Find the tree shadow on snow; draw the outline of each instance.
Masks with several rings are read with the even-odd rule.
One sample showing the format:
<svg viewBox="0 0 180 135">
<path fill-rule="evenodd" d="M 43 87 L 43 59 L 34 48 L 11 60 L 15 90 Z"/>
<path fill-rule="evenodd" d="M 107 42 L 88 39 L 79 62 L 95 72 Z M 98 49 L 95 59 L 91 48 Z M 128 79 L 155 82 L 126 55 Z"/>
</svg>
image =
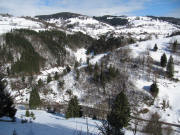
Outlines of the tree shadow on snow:
<svg viewBox="0 0 180 135">
<path fill-rule="evenodd" d="M 150 92 L 150 86 L 144 86 L 143 89 L 148 92 Z"/>
<path fill-rule="evenodd" d="M 74 129 L 72 129 L 62 125 L 52 124 L 44 124 L 32 122 L 33 123 L 26 123 L 22 124 L 21 121 L 20 123 L 21 119 L 18 119 L 17 122 L 5 123 L 6 122 L 0 122 L 0 125 L 3 124 L 3 126 L 0 126 L 0 135 L 12 135 L 14 130 L 16 131 L 17 135 L 77 135 L 82 134 L 80 135 L 85 135 L 88 133 L 80 130 Z M 94 135 L 96 134 L 92 134 L 90 135 Z M 45 117 L 44 119 L 46 119 Z"/>
</svg>

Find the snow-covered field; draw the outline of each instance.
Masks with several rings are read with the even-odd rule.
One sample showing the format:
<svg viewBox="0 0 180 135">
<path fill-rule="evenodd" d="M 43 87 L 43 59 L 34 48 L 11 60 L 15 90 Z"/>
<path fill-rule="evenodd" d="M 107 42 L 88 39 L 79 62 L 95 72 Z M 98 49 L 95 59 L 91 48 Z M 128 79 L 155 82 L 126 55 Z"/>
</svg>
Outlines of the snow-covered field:
<svg viewBox="0 0 180 135">
<path fill-rule="evenodd" d="M 20 29 L 22 28 L 27 29 L 31 29 L 37 31 L 41 30 L 45 30 L 44 26 L 45 25 L 39 22 L 34 21 L 20 17 L 16 17 L 10 16 L 12 17 L 6 16 L 1 16 L 0 14 L 0 34 L 2 34 L 10 31 L 14 29 Z"/>
<path fill-rule="evenodd" d="M 98 130 L 96 126 L 97 124 L 99 125 L 101 124 L 100 121 L 89 119 L 91 118 L 72 118 L 68 119 L 64 118 L 64 115 L 60 114 L 54 114 L 48 113 L 44 111 L 39 110 L 35 110 L 29 111 L 34 113 L 36 118 L 34 121 L 33 119 L 31 124 L 29 121 L 30 121 L 30 118 L 26 118 L 25 115 L 25 110 L 18 110 L 16 115 L 17 119 L 17 121 L 13 123 L 14 122 L 0 122 L 0 135 L 12 135 L 14 129 L 15 129 L 18 135 L 51 135 L 49 134 L 56 135 L 77 135 L 81 132 L 83 135 L 87 134 L 87 129 L 88 127 L 88 132 L 94 135 L 98 134 Z M 21 123 L 21 119 L 28 119 L 28 123 L 24 123 L 24 124 Z M 87 127 L 87 123 L 88 121 L 88 125 Z"/>
</svg>

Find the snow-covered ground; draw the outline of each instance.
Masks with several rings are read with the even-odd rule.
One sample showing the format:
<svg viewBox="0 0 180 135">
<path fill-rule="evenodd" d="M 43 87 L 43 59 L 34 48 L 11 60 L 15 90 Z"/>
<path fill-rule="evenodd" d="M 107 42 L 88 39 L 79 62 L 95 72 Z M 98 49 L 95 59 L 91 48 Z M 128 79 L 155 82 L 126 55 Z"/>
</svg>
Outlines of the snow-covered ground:
<svg viewBox="0 0 180 135">
<path fill-rule="evenodd" d="M 51 19 L 47 22 L 52 23 L 53 23 L 60 27 L 66 27 L 71 26 L 71 27 L 67 29 L 73 32 L 81 32 L 90 36 L 94 38 L 98 38 L 100 36 L 108 33 L 112 33 L 114 37 L 122 36 L 128 36 L 128 34 L 131 34 L 131 36 L 138 39 L 152 38 L 160 37 L 161 38 L 171 34 L 171 33 L 179 30 L 176 25 L 174 25 L 170 23 L 164 21 L 158 20 L 153 19 L 149 17 L 138 17 L 134 16 L 130 17 L 125 17 L 123 18 L 128 20 L 128 24 L 124 26 L 112 26 L 108 24 L 100 22 L 91 17 L 84 16 L 80 16 L 78 17 L 72 18 L 65 20 L 61 19 Z"/>
<path fill-rule="evenodd" d="M 156 112 L 160 113 L 161 119 L 162 120 L 167 122 L 180 124 L 180 105 L 178 102 L 180 98 L 180 81 L 176 82 L 172 81 L 167 78 L 159 77 L 161 78 L 156 78 L 157 84 L 159 88 L 159 93 L 154 105 L 149 107 L 150 106 L 144 105 L 143 109 L 144 108 L 148 108 L 151 112 L 149 113 Z M 143 52 L 149 50 L 149 56 L 151 56 L 152 57 L 154 61 L 160 62 L 160 59 L 163 53 L 166 53 L 167 57 L 168 60 L 171 54 L 172 55 L 174 59 L 174 61 L 179 60 L 180 57 L 176 55 L 171 53 L 168 48 L 170 44 L 171 43 L 176 40 L 180 43 L 180 36 L 176 36 L 174 37 L 165 38 L 152 40 L 136 43 L 129 46 L 132 51 L 132 55 L 133 57 L 137 57 L 144 54 L 143 53 Z M 153 80 L 150 80 L 142 78 L 137 77 L 134 81 L 135 86 L 141 90 L 145 91 L 149 89 L 149 87 L 153 82 Z M 174 78 L 180 78 L 180 65 L 175 65 L 175 71 Z M 163 101 L 164 100 L 169 103 L 169 108 L 168 108 L 164 111 L 162 108 L 161 110 Z M 152 51 L 153 48 L 156 43 L 158 47 L 158 51 Z M 144 118 L 147 117 L 147 120 L 149 115 L 150 114 L 146 114 L 141 116 Z M 164 70 L 166 71 L 165 67 Z"/>
<path fill-rule="evenodd" d="M 29 19 L 26 19 L 22 17 L 5 16 L 4 16 L 0 15 L 0 34 L 6 33 L 14 29 L 20 29 L 22 28 L 27 29 L 31 29 L 37 31 L 41 30 L 45 30 L 45 28 L 44 24 L 39 22 L 33 21 Z"/>
<path fill-rule="evenodd" d="M 14 129 L 15 129 L 18 135 L 51 135 L 49 134 L 56 135 L 78 135 L 79 132 L 82 132 L 83 135 L 87 134 L 87 121 L 88 123 L 88 132 L 94 135 L 96 135 L 98 134 L 98 130 L 96 126 L 97 124 L 99 125 L 101 124 L 100 121 L 89 119 L 91 118 L 72 118 L 68 119 L 64 118 L 64 115 L 60 114 L 54 114 L 48 113 L 44 111 L 38 110 L 30 110 L 31 113 L 32 111 L 35 115 L 36 120 L 32 120 L 32 123 L 28 122 L 28 123 L 21 124 L 21 119 L 26 119 L 30 120 L 30 118 L 26 118 L 25 115 L 25 110 L 18 110 L 16 115 L 17 119 L 17 120 L 15 123 L 11 122 L 0 122 L 0 135 L 12 135 Z"/>
</svg>

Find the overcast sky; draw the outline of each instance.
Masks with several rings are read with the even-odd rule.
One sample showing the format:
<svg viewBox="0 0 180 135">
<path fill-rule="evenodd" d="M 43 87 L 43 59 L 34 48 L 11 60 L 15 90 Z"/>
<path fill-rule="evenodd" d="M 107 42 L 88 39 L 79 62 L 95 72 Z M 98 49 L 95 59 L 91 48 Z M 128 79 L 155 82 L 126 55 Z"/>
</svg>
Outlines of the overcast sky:
<svg viewBox="0 0 180 135">
<path fill-rule="evenodd" d="M 65 12 L 63 11 L 78 13 L 86 15 L 94 16 L 107 15 L 123 15 L 134 16 L 132 15 L 141 16 L 151 15 L 160 16 L 168 16 L 179 17 L 180 19 L 180 0 L 0 0 L 0 13 L 8 13 L 17 16 L 33 16 L 37 15 L 50 14 L 60 12 Z"/>
</svg>

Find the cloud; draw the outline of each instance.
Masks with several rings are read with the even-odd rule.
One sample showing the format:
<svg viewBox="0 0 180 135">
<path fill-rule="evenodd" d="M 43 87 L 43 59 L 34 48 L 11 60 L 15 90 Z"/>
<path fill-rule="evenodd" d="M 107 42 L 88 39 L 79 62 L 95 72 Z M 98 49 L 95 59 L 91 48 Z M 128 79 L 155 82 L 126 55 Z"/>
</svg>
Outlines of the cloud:
<svg viewBox="0 0 180 135">
<path fill-rule="evenodd" d="M 126 15 L 130 14 L 134 11 L 144 9 L 144 3 L 151 1 L 149 0 L 1 0 L 0 8 L 0 12 L 7 13 L 19 16 L 23 15 L 26 16 L 32 16 L 42 14 L 49 14 L 58 12 L 62 12 L 66 11 L 84 14 L 87 15 L 102 15 L 106 14 L 119 15 Z"/>
</svg>

